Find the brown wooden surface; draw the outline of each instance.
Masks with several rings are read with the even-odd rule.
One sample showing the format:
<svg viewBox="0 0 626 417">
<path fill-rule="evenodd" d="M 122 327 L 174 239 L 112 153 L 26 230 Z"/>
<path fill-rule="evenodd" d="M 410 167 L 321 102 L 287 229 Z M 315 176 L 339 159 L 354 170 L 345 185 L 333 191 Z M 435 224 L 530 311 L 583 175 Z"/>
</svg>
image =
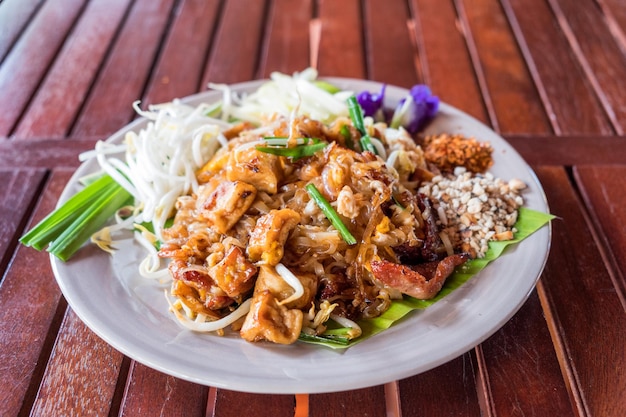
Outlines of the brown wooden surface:
<svg viewBox="0 0 626 417">
<path fill-rule="evenodd" d="M 111 0 L 1 0 L 0 5 L 0 363 L 0 416 L 362 416 L 545 416 L 618 417 L 626 415 L 626 209 L 626 4 L 619 0 Z M 465 354 L 424 373 L 380 386 L 335 393 L 287 395 L 252 394 L 199 385 L 158 372 L 121 354 L 97 337 L 69 308 L 53 276 L 48 255 L 19 245 L 19 236 L 53 209 L 66 182 L 79 164 L 77 156 L 136 117 L 131 102 L 141 100 L 143 106 L 206 90 L 208 82 L 229 83 L 269 76 L 272 71 L 298 72 L 314 64 L 322 76 L 365 78 L 406 87 L 425 81 L 442 100 L 472 115 L 503 135 L 533 168 L 543 185 L 554 220 L 550 255 L 538 285 L 515 316 L 491 337 Z"/>
</svg>

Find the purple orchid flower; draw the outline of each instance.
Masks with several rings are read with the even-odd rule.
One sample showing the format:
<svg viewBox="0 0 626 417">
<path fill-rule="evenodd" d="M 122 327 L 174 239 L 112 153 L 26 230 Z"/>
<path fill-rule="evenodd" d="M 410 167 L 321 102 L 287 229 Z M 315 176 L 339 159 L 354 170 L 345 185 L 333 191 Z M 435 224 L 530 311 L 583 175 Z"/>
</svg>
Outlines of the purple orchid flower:
<svg viewBox="0 0 626 417">
<path fill-rule="evenodd" d="M 439 106 L 439 98 L 433 95 L 430 89 L 426 85 L 420 84 L 412 87 L 409 96 L 398 103 L 391 120 L 390 127 L 397 128 L 401 126 L 405 128 L 409 133 L 414 134 L 423 128 L 427 122 L 431 120 L 437 113 Z"/>
<path fill-rule="evenodd" d="M 369 116 L 377 119 L 382 120 L 383 110 L 383 104 L 386 85 L 383 84 L 379 93 L 371 93 L 368 91 L 363 91 L 357 95 L 357 100 L 363 110 L 363 114 L 365 117 Z"/>
</svg>

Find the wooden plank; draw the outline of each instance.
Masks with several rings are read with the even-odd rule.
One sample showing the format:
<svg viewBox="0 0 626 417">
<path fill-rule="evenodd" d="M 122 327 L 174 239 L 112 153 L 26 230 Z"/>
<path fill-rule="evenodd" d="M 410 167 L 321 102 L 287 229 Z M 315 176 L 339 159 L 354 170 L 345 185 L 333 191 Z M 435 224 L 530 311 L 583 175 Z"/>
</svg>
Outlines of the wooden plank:
<svg viewBox="0 0 626 417">
<path fill-rule="evenodd" d="M 501 329 L 480 345 L 480 350 L 481 377 L 487 381 L 480 385 L 487 386 L 485 393 L 495 415 L 508 415 L 512 409 L 519 415 L 533 415 L 538 413 L 557 416 L 573 415 L 574 411 L 569 400 L 568 388 L 564 382 L 551 338 L 543 314 L 537 293 L 533 292 L 517 314 Z"/>
<path fill-rule="evenodd" d="M 0 416 L 17 416 L 24 407 L 26 416 L 37 392 L 39 384 L 61 317 L 56 315 L 58 307 L 64 308 L 64 302 L 51 270 L 48 254 L 24 247 L 19 247 L 0 286 L 0 364 L 0 378 L 3 382 L 3 388 L 0 392 Z M 70 176 L 69 171 L 55 172 L 42 195 L 31 224 L 38 222 L 53 209 L 63 188 Z"/>
<path fill-rule="evenodd" d="M 290 74 L 297 71 L 301 71 L 310 66 L 309 26 L 312 16 L 313 0 L 294 1 L 290 0 L 275 0 L 270 3 L 267 21 L 264 47 L 261 53 L 258 78 L 268 78 L 272 71 L 277 71 Z"/>
<path fill-rule="evenodd" d="M 596 0 L 604 15 L 606 24 L 620 46 L 626 53 L 626 9 L 622 0 Z"/>
<path fill-rule="evenodd" d="M 364 20 L 366 55 L 368 74 L 369 79 L 409 88 L 418 83 L 419 79 L 416 64 L 417 50 L 409 26 L 411 22 L 411 17 L 406 3 L 401 1 L 375 0 L 364 1 Z"/>
<path fill-rule="evenodd" d="M 0 193 L 0 212 L 4 213 L 0 219 L 0 271 L 5 271 L 16 246 L 19 236 L 23 233 L 24 227 L 28 219 L 27 217 L 30 213 L 38 192 L 40 183 L 44 180 L 45 173 L 43 170 L 25 169 L 8 170 L 2 169 L 0 172 L 0 184 L 2 184 L 2 193 Z"/>
<path fill-rule="evenodd" d="M 109 415 L 122 363 L 123 355 L 99 338 L 68 308 L 59 333 L 35 402 L 30 415 L 35 416 L 96 416 Z"/>
<path fill-rule="evenodd" d="M 321 76 L 332 76 L 362 79 L 367 77 L 364 49 L 363 24 L 359 0 L 344 0 L 340 1 L 326 0 L 319 0 L 317 7 L 318 18 L 321 28 L 317 68 Z"/>
<path fill-rule="evenodd" d="M 135 114 L 131 103 L 141 98 L 160 45 L 157 40 L 163 37 L 173 5 L 173 0 L 154 0 L 156 1 L 135 2 L 118 36 L 117 40 L 92 89 L 84 107 L 76 123 L 71 131 L 74 135 L 105 136 L 121 128 L 134 118 Z"/>
<path fill-rule="evenodd" d="M 570 45 L 595 92 L 615 131 L 619 134 L 623 134 L 626 129 L 626 96 L 623 92 L 622 82 L 626 77 L 626 55 L 614 38 L 605 22 L 605 17 L 594 0 L 580 0 L 575 2 L 559 0 L 548 0 Z"/>
<path fill-rule="evenodd" d="M 568 166 L 588 163 L 592 161 L 597 164 L 620 164 L 626 162 L 626 136 L 600 136 L 596 135 L 566 136 L 542 136 L 506 135 L 506 139 L 524 158 L 530 165 L 563 165 Z"/>
<path fill-rule="evenodd" d="M 570 183 L 566 172 L 560 167 L 541 167 L 536 171 L 546 191 L 551 212 L 559 218 L 552 222 L 553 232 L 551 251 L 542 279 L 539 293 L 550 328 L 562 368 L 572 389 L 572 398 L 579 415 L 611 417 L 623 416 L 626 412 L 626 402 L 620 400 L 626 398 L 626 381 L 621 370 L 626 367 L 626 327 L 625 312 L 603 260 L 589 224 L 586 220 L 581 204 Z M 618 189 L 611 191 L 624 194 L 623 182 Z"/>
<path fill-rule="evenodd" d="M 111 43 L 130 3 L 130 0 L 98 0 L 89 2 L 71 34 L 56 57 L 52 66 L 14 132 L 16 138 L 63 137 L 68 132 L 88 93 Z"/>
<path fill-rule="evenodd" d="M 0 141 L 0 166 L 7 169 L 14 168 L 37 167 L 45 168 L 66 167 L 77 167 L 79 164 L 78 155 L 82 152 L 93 149 L 97 140 L 95 138 L 89 139 L 84 139 L 72 138 L 71 141 L 64 139 L 34 139 L 26 141 L 8 140 Z"/>
<path fill-rule="evenodd" d="M 523 57 L 500 5 L 497 0 L 457 0 L 457 7 L 463 12 L 459 13 L 468 34 L 468 41 L 472 46 L 470 50 L 476 62 L 475 67 L 479 68 L 478 74 L 492 125 L 500 133 L 513 133 L 546 134 L 551 132 L 550 124 Z"/>
<path fill-rule="evenodd" d="M 611 134 L 612 129 L 604 112 L 597 100 L 589 81 L 586 77 L 569 45 L 554 16 L 544 0 L 502 0 L 502 5 L 512 27 L 543 101 L 549 118 L 553 125 L 554 132 L 558 134 L 590 133 Z"/>
<path fill-rule="evenodd" d="M 626 165 L 586 165 L 574 167 L 574 174 L 587 207 L 590 211 L 592 221 L 601 232 L 597 238 L 601 243 L 604 251 L 603 256 L 612 269 L 611 274 L 616 288 L 626 310 L 626 237 L 624 233 L 626 221 L 626 200 L 623 180 L 626 176 Z"/>
<path fill-rule="evenodd" d="M 309 417 L 333 417 L 382 416 L 386 416 L 386 406 L 384 385 L 349 391 L 320 394 L 313 394 L 309 395 Z M 338 375 L 329 375 L 329 377 L 341 377 Z"/>
<path fill-rule="evenodd" d="M 423 82 L 429 85 L 433 91 L 441 100 L 458 108 L 486 123 L 489 119 L 481 96 L 481 92 L 474 71 L 472 62 L 467 47 L 464 34 L 457 24 L 457 15 L 453 0 L 435 2 L 427 0 L 411 0 L 410 3 L 416 27 L 417 42 L 423 74 Z"/>
<path fill-rule="evenodd" d="M 133 361 L 130 368 L 125 394 L 119 415 L 133 417 L 142 415 L 147 416 L 204 416 L 207 404 L 208 388 L 173 377 L 164 374 Z"/>
<path fill-rule="evenodd" d="M 1 62 L 18 38 L 24 29 L 29 23 L 43 1 L 44 0 L 4 0 L 1 8 L 0 6 L 0 22 L 2 22 L 2 29 L 0 32 L 0 62 Z"/>
<path fill-rule="evenodd" d="M 2 94 L 0 101 L 0 136 L 6 136 L 10 134 L 51 63 L 60 47 L 82 9 L 85 0 L 51 0 L 44 3 L 30 24 L 0 66 L 0 90 Z M 48 31 L 41 28 L 55 27 L 54 31 Z M 40 36 L 43 31 L 47 36 Z"/>
<path fill-rule="evenodd" d="M 206 89 L 206 85 L 201 85 L 203 70 L 208 50 L 213 38 L 213 33 L 220 4 L 218 0 L 183 0 L 176 6 L 175 17 L 161 54 L 158 59 L 146 93 L 142 101 L 144 105 L 166 102 L 176 98 L 184 97 Z"/>
<path fill-rule="evenodd" d="M 401 407 L 403 415 L 408 416 L 452 415 L 463 416 L 481 416 L 481 411 L 478 403 L 474 361 L 469 352 L 459 357 L 422 374 L 399 381 L 399 388 L 401 399 Z"/>
<path fill-rule="evenodd" d="M 232 83 L 246 81 L 256 78 L 257 73 L 257 65 L 259 58 L 259 47 L 265 24 L 265 15 L 267 4 L 267 0 L 261 0 L 252 2 L 245 0 L 233 0 L 225 3 L 219 20 L 219 24 L 210 56 L 201 85 L 206 86 L 209 82 L 218 83 Z"/>
<path fill-rule="evenodd" d="M 222 389 L 218 389 L 209 396 L 209 403 L 207 406 L 207 417 L 229 417 L 252 416 L 287 416 L 294 415 L 295 403 L 295 399 L 293 395 L 273 395 L 245 393 Z"/>
</svg>

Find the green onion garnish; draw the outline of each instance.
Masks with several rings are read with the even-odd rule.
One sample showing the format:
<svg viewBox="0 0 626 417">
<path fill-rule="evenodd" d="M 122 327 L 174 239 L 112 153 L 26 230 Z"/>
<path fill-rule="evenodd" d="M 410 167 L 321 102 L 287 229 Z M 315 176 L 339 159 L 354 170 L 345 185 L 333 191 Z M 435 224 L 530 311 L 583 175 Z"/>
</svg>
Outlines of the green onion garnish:
<svg viewBox="0 0 626 417">
<path fill-rule="evenodd" d="M 374 153 L 376 156 L 378 153 L 375 148 L 371 141 L 371 139 L 366 130 L 363 119 L 363 113 L 362 109 L 355 96 L 350 96 L 347 101 L 349 113 L 350 117 L 355 128 L 359 131 L 361 135 L 360 144 L 363 151 L 368 151 Z"/>
<path fill-rule="evenodd" d="M 306 186 L 306 190 L 331 223 L 335 229 L 337 229 L 342 237 L 349 245 L 353 245 L 357 243 L 357 241 L 344 224 L 338 214 L 315 186 L 315 185 L 311 183 Z"/>
<path fill-rule="evenodd" d="M 316 342 L 325 343 L 329 342 L 336 343 L 342 345 L 348 345 L 350 341 L 347 337 L 345 337 L 334 335 L 324 335 L 326 334 L 318 335 L 312 335 L 301 332 L 299 338 L 299 340 L 307 342 Z"/>
<path fill-rule="evenodd" d="M 48 251 L 63 261 L 67 261 L 90 237 L 94 233 L 99 230 L 110 217 L 121 207 L 126 205 L 131 196 L 127 191 L 106 174 L 100 178 L 89 184 L 41 221 L 28 232 L 19 239 L 22 244 L 41 250 L 47 246 Z"/>
<path fill-rule="evenodd" d="M 340 129 L 340 133 L 343 137 L 347 148 L 354 150 L 354 144 L 350 130 L 347 125 L 343 125 Z"/>
<path fill-rule="evenodd" d="M 290 157 L 294 160 L 300 159 L 300 158 L 313 155 L 326 147 L 329 143 L 323 142 L 316 138 L 304 139 L 303 138 L 297 139 L 297 145 L 293 147 L 286 147 L 288 142 L 288 138 L 274 137 L 269 138 L 264 138 L 265 142 L 271 146 L 257 146 L 256 149 L 262 152 L 268 153 L 280 156 Z M 309 140 L 310 144 L 305 144 L 305 140 Z"/>
</svg>

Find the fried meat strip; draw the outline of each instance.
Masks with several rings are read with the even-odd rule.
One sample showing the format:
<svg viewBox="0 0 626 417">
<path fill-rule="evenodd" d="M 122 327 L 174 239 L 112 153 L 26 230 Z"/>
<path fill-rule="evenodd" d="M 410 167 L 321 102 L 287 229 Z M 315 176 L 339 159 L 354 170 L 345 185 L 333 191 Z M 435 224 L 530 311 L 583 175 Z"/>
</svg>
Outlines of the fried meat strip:
<svg viewBox="0 0 626 417">
<path fill-rule="evenodd" d="M 398 290 L 403 293 L 418 299 L 430 299 L 437 295 L 443 286 L 446 280 L 452 273 L 456 267 L 466 262 L 470 257 L 465 254 L 456 254 L 447 257 L 440 261 L 431 262 L 417 266 L 412 266 L 397 264 L 384 260 L 371 262 L 371 267 L 373 275 L 380 281 L 391 288 Z"/>
</svg>

